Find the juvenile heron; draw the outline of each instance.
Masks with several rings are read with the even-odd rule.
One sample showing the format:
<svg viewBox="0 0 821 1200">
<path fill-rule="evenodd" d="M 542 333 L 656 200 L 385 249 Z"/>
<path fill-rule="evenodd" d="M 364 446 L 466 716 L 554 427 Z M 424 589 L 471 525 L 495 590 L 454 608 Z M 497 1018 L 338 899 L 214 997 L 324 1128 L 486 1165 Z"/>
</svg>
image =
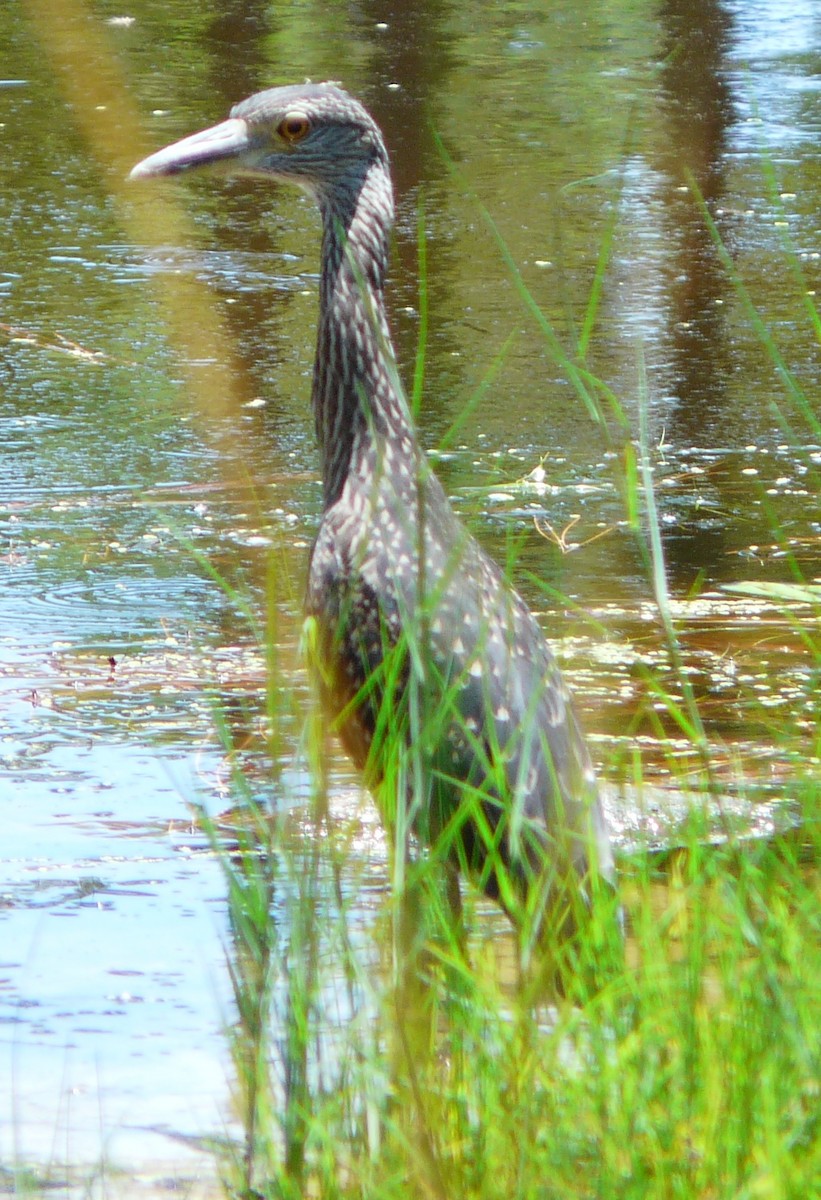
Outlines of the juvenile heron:
<svg viewBox="0 0 821 1200">
<path fill-rule="evenodd" d="M 169 175 L 214 164 L 304 188 L 319 204 L 323 223 L 318 336 L 312 394 L 323 481 L 323 514 L 310 559 L 305 611 L 316 620 L 321 687 L 344 745 L 373 790 L 398 792 L 414 830 L 445 859 L 471 874 L 489 895 L 500 899 L 514 917 L 529 913 L 561 935 L 575 927 L 579 903 L 596 877 L 613 878 L 612 854 L 590 760 L 559 669 L 531 611 L 455 515 L 419 444 L 397 370 L 383 296 L 394 205 L 389 160 L 380 130 L 362 105 L 332 83 L 266 89 L 232 108 L 229 119 L 151 155 L 133 169 L 131 178 Z"/>
</svg>

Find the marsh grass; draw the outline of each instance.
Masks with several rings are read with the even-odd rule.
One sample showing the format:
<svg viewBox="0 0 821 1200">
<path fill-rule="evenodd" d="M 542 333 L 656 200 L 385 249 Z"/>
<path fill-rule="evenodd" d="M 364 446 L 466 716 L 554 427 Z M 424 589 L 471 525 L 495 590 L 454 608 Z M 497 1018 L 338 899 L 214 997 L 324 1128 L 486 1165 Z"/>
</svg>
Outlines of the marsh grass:
<svg viewBox="0 0 821 1200">
<path fill-rule="evenodd" d="M 644 415 L 635 438 L 625 444 L 621 483 L 629 526 L 641 547 L 668 657 L 667 673 L 647 673 L 666 720 L 693 744 L 700 771 L 685 787 L 698 800 L 676 846 L 661 854 L 638 848 L 620 858 L 619 900 L 626 916 L 626 945 L 622 947 L 613 897 L 597 896 L 562 995 L 548 987 L 537 956 L 524 966 L 522 939 L 467 886 L 459 912 L 443 863 L 450 845 L 445 829 L 424 854 L 414 845 L 408 808 L 388 802 L 400 794 L 422 807 L 441 715 L 398 698 L 403 663 L 389 660 L 382 677 L 381 738 L 392 766 L 380 790 L 392 848 L 377 905 L 367 881 L 345 870 L 354 828 L 328 801 L 324 764 L 326 735 L 313 705 L 300 750 L 313 778 L 313 798 L 297 827 L 260 804 L 236 772 L 235 820 L 229 834 L 204 812 L 201 817 L 225 870 L 230 935 L 226 950 L 236 1006 L 228 1031 L 236 1079 L 235 1111 L 243 1134 L 220 1162 L 228 1193 L 245 1197 L 607 1198 L 807 1198 L 821 1194 L 821 901 L 817 866 L 821 835 L 821 721 L 806 736 L 806 759 L 796 765 L 789 792 L 801 819 L 790 831 L 764 840 L 739 839 L 728 823 L 718 839 L 705 812 L 722 803 L 709 741 L 670 606 Z M 268 621 L 268 723 L 275 732 L 288 691 L 277 672 L 275 627 Z M 599 421 L 605 388 L 594 383 L 587 369 L 574 368 L 574 381 Z M 624 766 L 637 790 L 643 783 L 640 760 L 634 755 Z M 819 647 L 807 626 L 806 643 L 821 671 Z M 768 737 L 779 740 L 779 727 L 762 711 Z M 423 355 L 416 368 L 415 401 L 424 373 Z M 561 957 L 562 946 L 547 944 L 546 957 Z M 311 658 L 312 628 L 306 626 L 306 658 Z"/>
<path fill-rule="evenodd" d="M 768 842 L 705 844 L 695 819 L 687 842 L 663 861 L 639 854 L 622 863 L 621 897 L 629 919 L 628 965 L 603 988 L 586 990 L 583 979 L 570 999 L 536 995 L 519 974 L 512 939 L 490 919 L 498 940 L 488 938 L 479 919 L 465 955 L 426 859 L 417 860 L 385 899 L 382 916 L 369 929 L 370 945 L 354 947 L 344 931 L 357 902 L 334 887 L 323 825 L 305 829 L 307 846 L 235 853 L 226 865 L 233 940 L 229 956 L 238 1012 L 230 1036 L 245 1143 L 223 1164 L 230 1193 L 272 1196 L 811 1196 L 819 1179 L 819 932 L 817 787 L 808 783 L 800 795 L 806 822 L 800 834 Z M 285 905 L 271 906 L 271 861 L 282 862 L 297 857 Z M 595 954 L 611 928 L 604 923 L 590 934 L 589 953 Z"/>
</svg>

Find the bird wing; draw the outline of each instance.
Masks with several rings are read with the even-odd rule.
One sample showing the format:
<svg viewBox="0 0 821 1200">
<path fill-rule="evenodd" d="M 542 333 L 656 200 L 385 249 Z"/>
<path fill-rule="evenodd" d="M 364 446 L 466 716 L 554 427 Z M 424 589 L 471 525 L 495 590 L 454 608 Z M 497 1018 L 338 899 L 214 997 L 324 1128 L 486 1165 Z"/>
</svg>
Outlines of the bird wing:
<svg viewBox="0 0 821 1200">
<path fill-rule="evenodd" d="M 522 599 L 455 516 L 442 493 L 420 514 L 403 512 L 409 528 L 425 530 L 415 550 L 413 539 L 395 537 L 404 515 L 393 509 L 382 523 L 377 505 L 365 540 L 346 537 L 347 521 L 330 510 L 325 516 L 309 579 L 308 605 L 328 632 L 325 652 L 336 684 L 330 708 L 343 715 L 339 729 L 347 749 L 373 782 L 384 774 L 380 756 L 388 710 L 395 728 L 404 721 L 404 737 L 427 770 L 427 797 L 418 804 L 422 838 L 434 843 L 447 826 L 460 821 L 468 855 L 480 863 L 487 859 L 487 841 L 497 838 L 504 861 L 543 859 L 547 848 L 552 859 L 573 865 L 580 875 L 587 871 L 591 835 L 598 844 L 599 869 L 608 874 L 610 851 L 589 756 L 557 664 L 542 631 Z M 429 493 L 440 486 L 433 476 L 425 483 Z M 385 652 L 398 647 L 398 661 Z"/>
</svg>

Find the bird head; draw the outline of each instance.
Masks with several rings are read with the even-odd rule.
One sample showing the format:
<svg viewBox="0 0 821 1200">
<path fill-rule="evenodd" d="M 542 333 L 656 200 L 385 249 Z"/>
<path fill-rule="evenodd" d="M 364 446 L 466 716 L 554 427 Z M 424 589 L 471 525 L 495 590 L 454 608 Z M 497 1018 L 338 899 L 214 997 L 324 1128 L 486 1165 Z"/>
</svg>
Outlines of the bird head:
<svg viewBox="0 0 821 1200">
<path fill-rule="evenodd" d="M 297 184 L 321 202 L 341 190 L 355 190 L 373 163 L 381 160 L 387 167 L 387 155 L 378 126 L 359 102 L 332 83 L 320 83 L 273 88 L 254 95 L 234 106 L 226 121 L 185 138 L 147 157 L 131 170 L 130 179 L 169 175 L 209 166 L 231 173 L 249 174 Z"/>
</svg>

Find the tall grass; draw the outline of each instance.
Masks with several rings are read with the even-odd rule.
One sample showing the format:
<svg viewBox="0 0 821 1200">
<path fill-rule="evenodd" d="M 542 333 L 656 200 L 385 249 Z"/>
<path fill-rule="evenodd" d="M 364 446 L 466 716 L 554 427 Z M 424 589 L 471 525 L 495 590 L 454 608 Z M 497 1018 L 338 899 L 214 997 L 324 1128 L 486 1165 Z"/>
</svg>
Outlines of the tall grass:
<svg viewBox="0 0 821 1200">
<path fill-rule="evenodd" d="M 564 1198 L 806 1198 L 821 1194 L 821 904 L 817 866 L 821 837 L 820 723 L 807 742 L 807 769 L 796 773 L 790 790 L 802 819 L 791 831 L 762 840 L 707 839 L 703 813 L 695 810 L 678 847 L 663 856 L 637 850 L 621 860 L 619 894 L 628 922 L 624 956 L 610 898 L 598 897 L 564 993 L 552 992 L 538 969 L 522 970 L 521 945 L 504 920 L 467 888 L 460 913 L 443 863 L 449 847 L 447 829 L 424 855 L 415 849 L 407 807 L 389 801 L 400 794 L 425 805 L 430 748 L 441 729 L 441 714 L 397 697 L 402 662 L 389 660 L 382 675 L 382 737 L 393 765 L 380 791 L 393 837 L 381 901 L 343 869 L 354 827 L 328 803 L 323 765 L 325 733 L 315 715 L 306 723 L 303 752 L 314 782 L 313 800 L 298 829 L 262 808 L 237 776 L 238 823 L 230 837 L 202 814 L 224 866 L 231 934 L 227 952 L 236 1005 L 230 1036 L 241 1137 L 221 1161 L 227 1190 L 237 1196 Z M 623 484 L 629 519 L 643 550 L 673 671 L 652 686 L 703 762 L 704 793 L 721 800 L 711 769 L 709 739 L 689 679 L 670 606 L 644 426 L 626 454 Z M 271 649 L 268 722 L 275 731 L 286 693 Z M 600 421 L 605 388 L 574 367 L 575 384 Z M 423 362 L 417 363 L 415 392 L 422 386 Z"/>
</svg>

